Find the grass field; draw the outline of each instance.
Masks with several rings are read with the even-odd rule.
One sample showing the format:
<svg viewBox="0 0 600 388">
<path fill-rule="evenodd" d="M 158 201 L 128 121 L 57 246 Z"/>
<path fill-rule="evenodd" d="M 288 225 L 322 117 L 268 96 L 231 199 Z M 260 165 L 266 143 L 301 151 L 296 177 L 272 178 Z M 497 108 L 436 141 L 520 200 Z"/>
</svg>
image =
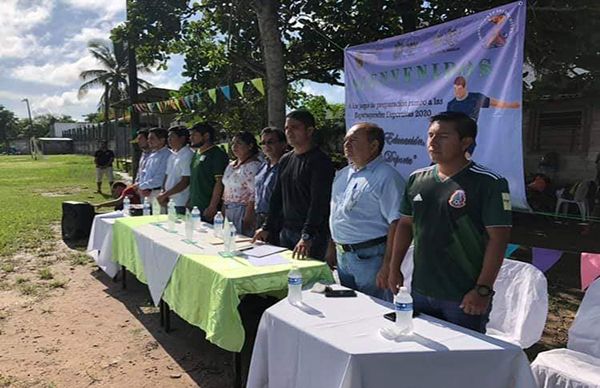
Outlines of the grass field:
<svg viewBox="0 0 600 388">
<path fill-rule="evenodd" d="M 33 160 L 28 156 L 0 156 L 0 257 L 11 255 L 18 251 L 29 250 L 39 246 L 42 242 L 53 238 L 51 224 L 60 221 L 62 213 L 61 202 L 68 200 L 99 202 L 105 198 L 101 195 L 95 193 L 95 174 L 92 156 L 70 155 L 58 155 L 39 160 Z M 107 183 L 104 183 L 103 190 L 108 193 Z"/>
</svg>

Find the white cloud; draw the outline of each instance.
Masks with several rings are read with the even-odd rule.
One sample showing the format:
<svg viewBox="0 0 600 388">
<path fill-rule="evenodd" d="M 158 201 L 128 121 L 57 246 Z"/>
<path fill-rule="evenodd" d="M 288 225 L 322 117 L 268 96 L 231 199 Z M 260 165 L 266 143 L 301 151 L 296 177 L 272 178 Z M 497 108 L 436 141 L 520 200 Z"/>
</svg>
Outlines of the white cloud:
<svg viewBox="0 0 600 388">
<path fill-rule="evenodd" d="M 89 54 L 87 54 L 74 62 L 55 64 L 48 63 L 40 66 L 34 65 L 25 65 L 14 68 L 11 73 L 11 77 L 23 81 L 59 86 L 68 86 L 80 81 L 79 76 L 82 70 L 97 69 L 101 67 L 96 59 Z"/>
<path fill-rule="evenodd" d="M 0 99 L 13 100 L 21 100 L 25 97 L 23 95 L 8 91 L 4 91 L 0 90 Z"/>
<path fill-rule="evenodd" d="M 33 28 L 45 23 L 50 19 L 54 5 L 54 0 L 40 0 L 27 7 L 17 0 L 2 0 L 2 10 L 0 13 L 0 58 L 23 58 L 27 57 L 33 53 L 40 53 L 44 51 L 44 47 L 40 45 L 36 36 L 30 33 Z"/>
<path fill-rule="evenodd" d="M 105 20 L 109 20 L 115 17 L 119 13 L 125 11 L 125 1 L 121 0 L 62 0 L 63 3 L 74 8 L 79 9 L 91 11 L 95 12 Z"/>
<path fill-rule="evenodd" d="M 33 113 L 34 115 L 46 113 L 60 113 L 74 111 L 74 109 L 68 109 L 71 108 L 76 108 L 77 111 L 86 111 L 91 112 L 97 110 L 98 103 L 103 91 L 100 89 L 93 89 L 80 100 L 77 96 L 78 90 L 76 89 L 72 89 L 57 95 L 45 95 L 33 97 L 31 102 Z"/>
</svg>

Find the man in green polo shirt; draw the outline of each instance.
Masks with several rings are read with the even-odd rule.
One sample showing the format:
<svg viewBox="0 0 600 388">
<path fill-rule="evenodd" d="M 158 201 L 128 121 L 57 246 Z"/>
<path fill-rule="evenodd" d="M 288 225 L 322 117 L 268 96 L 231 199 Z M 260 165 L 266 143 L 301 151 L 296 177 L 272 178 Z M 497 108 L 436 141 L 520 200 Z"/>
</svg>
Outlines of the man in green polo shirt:
<svg viewBox="0 0 600 388">
<path fill-rule="evenodd" d="M 395 233 L 388 285 L 394 294 L 403 283 L 400 265 L 411 242 L 414 237 L 414 270 L 412 280 L 412 293 L 416 310 L 480 332 L 484 332 L 491 308 L 494 282 L 502 263 L 512 224 L 510 197 L 507 181 L 493 172 L 465 158 L 465 151 L 474 143 L 477 132 L 477 124 L 465 114 L 460 112 L 443 112 L 431 118 L 428 134 L 427 148 L 434 165 L 412 172 L 406 187 L 401 207 L 402 216 Z"/>
<path fill-rule="evenodd" d="M 189 208 L 198 207 L 202 213 L 202 218 L 207 221 L 212 221 L 218 209 L 223 190 L 223 185 L 221 181 L 224 171 L 229 161 L 227 155 L 221 148 L 214 144 L 216 131 L 209 123 L 199 123 L 190 128 L 190 135 L 191 147 L 196 150 L 191 162 L 190 191 Z"/>
</svg>

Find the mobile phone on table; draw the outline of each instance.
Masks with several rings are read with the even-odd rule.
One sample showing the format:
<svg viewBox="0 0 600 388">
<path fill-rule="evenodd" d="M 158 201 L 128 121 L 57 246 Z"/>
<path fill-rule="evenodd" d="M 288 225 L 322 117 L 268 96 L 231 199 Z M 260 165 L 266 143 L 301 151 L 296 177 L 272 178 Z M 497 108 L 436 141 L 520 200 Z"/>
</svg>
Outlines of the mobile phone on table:
<svg viewBox="0 0 600 388">
<path fill-rule="evenodd" d="M 396 313 L 394 312 L 389 312 L 391 313 L 384 314 L 384 318 L 385 318 L 391 321 L 395 322 L 396 318 Z M 420 314 L 418 311 L 414 310 L 413 311 L 413 318 L 419 316 Z"/>
<path fill-rule="evenodd" d="M 326 297 L 356 297 L 357 295 L 355 291 L 353 290 L 347 289 L 335 290 L 328 288 L 330 289 L 326 289 L 325 294 Z"/>
</svg>

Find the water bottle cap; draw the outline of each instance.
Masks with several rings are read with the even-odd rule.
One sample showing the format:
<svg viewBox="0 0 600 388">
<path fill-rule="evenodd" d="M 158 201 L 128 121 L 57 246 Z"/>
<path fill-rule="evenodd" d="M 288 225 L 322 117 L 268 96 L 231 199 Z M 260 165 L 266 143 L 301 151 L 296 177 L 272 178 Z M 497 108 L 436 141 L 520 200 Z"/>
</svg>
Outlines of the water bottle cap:
<svg viewBox="0 0 600 388">
<path fill-rule="evenodd" d="M 402 286 L 401 288 L 400 286 L 400 291 L 403 292 L 408 292 L 408 291 L 407 287 Z"/>
</svg>

